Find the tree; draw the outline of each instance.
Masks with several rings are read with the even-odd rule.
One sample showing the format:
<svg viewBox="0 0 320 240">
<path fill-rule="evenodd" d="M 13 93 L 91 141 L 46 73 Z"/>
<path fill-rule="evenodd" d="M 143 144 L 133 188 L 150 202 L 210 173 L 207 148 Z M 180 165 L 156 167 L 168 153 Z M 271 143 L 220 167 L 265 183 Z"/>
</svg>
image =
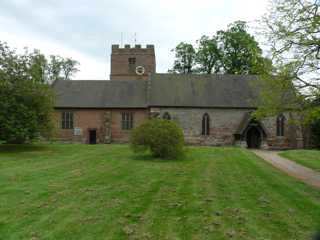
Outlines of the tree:
<svg viewBox="0 0 320 240">
<path fill-rule="evenodd" d="M 51 55 L 47 60 L 46 56 L 36 49 L 31 52 L 29 52 L 28 48 L 25 48 L 24 54 L 17 54 L 14 49 L 10 49 L 8 45 L 0 42 L 0 51 L 7 53 L 2 56 L 0 56 L 0 60 L 2 64 L 2 68 L 7 68 L 8 71 L 10 67 L 12 71 L 17 71 L 15 77 L 20 79 L 27 77 L 32 79 L 33 81 L 45 83 L 45 82 L 50 83 L 60 79 L 63 80 L 69 80 L 75 73 L 79 71 L 77 67 L 79 64 L 79 62 L 70 58 L 63 58 L 59 56 Z M 14 66 L 14 64 L 18 64 L 18 66 Z"/>
<path fill-rule="evenodd" d="M 193 72 L 195 64 L 196 53 L 194 48 L 192 44 L 182 42 L 177 45 L 175 49 L 171 50 L 175 52 L 175 56 L 176 60 L 174 61 L 174 65 L 172 70 L 169 71 L 179 73 L 185 74 L 189 74 Z"/>
<path fill-rule="evenodd" d="M 292 69 L 288 66 L 283 66 L 277 70 L 266 71 L 260 75 L 258 81 L 252 83 L 252 87 L 259 93 L 255 102 L 258 108 L 253 115 L 259 119 L 270 116 L 276 116 L 280 114 L 289 110 L 294 110 L 297 112 L 301 112 L 303 108 L 304 104 L 303 98 L 299 92 L 297 91 L 292 82 Z"/>
<path fill-rule="evenodd" d="M 3 141 L 7 143 L 23 143 L 27 141 L 30 141 L 40 136 L 49 136 L 52 128 L 51 119 L 51 115 L 53 107 L 53 93 L 49 86 L 45 84 L 28 80 L 24 81 L 10 81 L 6 82 L 0 79 L 0 141 Z"/>
<path fill-rule="evenodd" d="M 315 1 L 299 0 L 278 0 L 272 2 L 270 13 L 263 17 L 262 22 L 263 33 L 271 47 L 270 54 L 272 56 L 274 68 L 269 73 L 264 75 L 260 80 L 260 90 L 258 115 L 272 115 L 277 112 L 284 112 L 291 108 L 298 112 L 300 117 L 300 124 L 304 125 L 312 122 L 320 116 L 320 104 L 314 104 L 314 100 L 317 99 L 320 93 L 319 75 L 320 65 L 320 16 L 318 12 L 319 4 L 319 0 Z M 280 96 L 290 93 L 294 93 L 285 101 L 279 102 Z M 273 93 L 268 95 L 267 92 Z M 278 97 L 273 95 L 278 94 Z"/>
<path fill-rule="evenodd" d="M 69 80 L 73 74 L 74 74 L 80 70 L 76 67 L 79 63 L 79 62 L 70 58 L 66 58 L 63 62 L 62 67 L 62 71 L 64 80 Z"/>
<path fill-rule="evenodd" d="M 222 53 L 221 61 L 224 73 L 233 74 L 258 74 L 263 67 L 265 60 L 262 56 L 262 51 L 257 41 L 246 31 L 247 27 L 246 22 L 241 21 L 237 21 L 229 25 L 227 31 L 221 31 L 223 30 L 217 32 L 217 39 L 221 53 Z"/>
<path fill-rule="evenodd" d="M 49 63 L 47 67 L 47 76 L 46 76 L 48 81 L 52 83 L 53 82 L 57 80 L 62 79 L 61 75 L 61 71 L 63 62 L 63 59 L 59 56 L 50 55 L 50 59 Z"/>
<path fill-rule="evenodd" d="M 51 55 L 47 67 L 47 73 L 46 77 L 50 83 L 60 79 L 63 80 L 70 80 L 70 77 L 74 74 L 79 71 L 77 67 L 78 64 L 79 66 L 79 62 L 71 59 L 72 58 L 67 58 L 65 59 L 59 56 Z"/>
<path fill-rule="evenodd" d="M 306 90 L 305 93 L 312 95 L 320 90 L 320 86 L 319 82 L 320 78 L 320 16 L 319 12 L 320 0 L 315 0 L 311 1 L 307 0 L 275 0 L 270 3 L 272 3 L 270 12 L 262 19 L 263 33 L 266 37 L 271 48 L 271 54 L 275 63 L 279 66 L 284 65 L 290 66 L 293 75 L 292 81 L 297 88 Z"/>
<path fill-rule="evenodd" d="M 27 48 L 23 54 L 18 54 L 15 49 L 12 49 L 5 43 L 0 42 L 0 142 L 13 143 L 21 143 L 32 140 L 40 136 L 48 136 L 52 127 L 51 121 L 53 106 L 53 93 L 48 80 L 54 80 L 48 69 L 54 62 L 48 60 L 37 49 L 30 53 Z M 61 69 L 55 68 L 54 73 L 57 78 L 60 77 Z M 75 70 L 69 70 L 72 72 Z"/>
<path fill-rule="evenodd" d="M 313 115 L 310 121 L 310 141 L 311 145 L 315 147 L 320 148 L 320 112 L 314 112 L 314 117 Z M 320 96 L 316 96 L 314 100 L 310 102 L 311 105 L 316 106 L 320 106 Z M 320 111 L 319 107 L 318 110 Z"/>
<path fill-rule="evenodd" d="M 190 73 L 194 72 L 211 74 L 212 73 L 245 74 L 260 74 L 271 68 L 272 64 L 270 60 L 262 56 L 262 51 L 257 41 L 247 31 L 247 27 L 246 22 L 241 21 L 237 21 L 229 25 L 226 31 L 218 31 L 213 37 L 203 36 L 197 41 L 198 45 L 196 49 L 190 44 L 180 43 L 174 50 L 176 54 L 176 58 L 172 72 L 183 73 Z"/>
<path fill-rule="evenodd" d="M 196 61 L 199 66 L 199 72 L 202 73 L 210 74 L 214 72 L 214 73 L 218 73 L 220 71 L 221 65 L 221 60 L 222 55 L 221 51 L 218 46 L 218 43 L 216 37 L 209 38 L 208 36 L 203 36 L 197 41 L 198 43 L 198 48 L 196 54 Z"/>
<path fill-rule="evenodd" d="M 46 74 L 48 62 L 46 58 L 43 54 L 41 54 L 39 50 L 35 50 L 31 53 L 29 54 L 27 48 L 25 54 L 29 59 L 29 61 L 28 61 L 30 65 L 29 69 L 29 73 L 32 79 L 34 79 L 34 81 L 44 83 L 46 80 Z"/>
</svg>

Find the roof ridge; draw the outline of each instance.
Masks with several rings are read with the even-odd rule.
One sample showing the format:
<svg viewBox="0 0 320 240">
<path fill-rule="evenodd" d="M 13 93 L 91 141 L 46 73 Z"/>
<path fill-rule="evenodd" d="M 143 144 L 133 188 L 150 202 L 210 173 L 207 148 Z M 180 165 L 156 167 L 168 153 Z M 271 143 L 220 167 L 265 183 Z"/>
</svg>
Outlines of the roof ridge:
<svg viewBox="0 0 320 240">
<path fill-rule="evenodd" d="M 216 107 L 243 108 L 250 108 L 255 106 L 248 100 L 255 99 L 256 95 L 256 90 L 250 88 L 250 82 L 257 78 L 250 75 L 227 75 L 223 74 L 215 75 L 208 75 L 192 74 L 188 75 L 164 73 L 160 74 L 153 74 L 149 76 L 148 80 L 72 80 L 61 80 L 56 82 L 53 87 L 58 93 L 56 107 L 102 107 L 106 108 L 111 107 L 118 107 L 122 108 L 162 106 L 179 107 Z"/>
<path fill-rule="evenodd" d="M 55 81 L 56 82 L 107 82 L 111 80 L 88 80 L 82 79 L 84 80 L 64 80 L 60 79 Z"/>
<path fill-rule="evenodd" d="M 216 73 L 211 74 L 203 73 L 192 73 L 188 74 L 172 73 L 152 73 L 152 75 L 169 75 L 182 77 L 197 76 L 216 76 L 223 77 L 230 76 L 242 78 L 245 77 L 258 77 L 258 75 L 256 74 L 232 74 L 226 73 L 222 74 Z"/>
</svg>

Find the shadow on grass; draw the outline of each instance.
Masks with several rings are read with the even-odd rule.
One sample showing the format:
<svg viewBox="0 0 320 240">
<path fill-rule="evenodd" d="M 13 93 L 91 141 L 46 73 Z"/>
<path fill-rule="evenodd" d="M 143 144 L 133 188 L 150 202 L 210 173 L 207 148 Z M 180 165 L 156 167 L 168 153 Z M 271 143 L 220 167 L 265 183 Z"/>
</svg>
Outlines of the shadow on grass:
<svg viewBox="0 0 320 240">
<path fill-rule="evenodd" d="M 313 240 L 320 240 L 320 231 L 319 231 L 314 235 Z"/>
<path fill-rule="evenodd" d="M 0 144 L 0 153 L 18 153 L 29 152 L 40 151 L 44 151 L 48 149 L 48 147 L 43 145 L 25 144 L 18 145 L 16 144 Z"/>
<path fill-rule="evenodd" d="M 163 158 L 155 157 L 149 152 L 133 152 L 133 153 L 129 158 L 136 161 L 156 162 L 163 163 L 174 162 L 178 162 L 189 161 L 193 158 L 190 157 L 190 151 L 188 150 L 186 150 L 183 155 L 179 156 L 180 157 L 169 159 L 171 158 Z"/>
</svg>

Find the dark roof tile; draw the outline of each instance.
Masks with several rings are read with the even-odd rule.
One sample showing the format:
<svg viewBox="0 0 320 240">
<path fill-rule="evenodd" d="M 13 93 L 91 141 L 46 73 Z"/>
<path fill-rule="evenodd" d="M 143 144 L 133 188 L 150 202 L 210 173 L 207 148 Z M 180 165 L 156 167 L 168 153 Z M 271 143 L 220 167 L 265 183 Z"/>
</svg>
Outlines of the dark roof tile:
<svg viewBox="0 0 320 240">
<path fill-rule="evenodd" d="M 150 81 L 138 80 L 116 80 L 112 81 L 106 80 L 102 81 L 86 80 L 68 80 L 70 81 L 61 80 L 54 83 L 53 87 L 56 93 L 56 98 L 55 107 L 78 108 L 146 108 L 150 106 L 177 107 L 210 107 L 233 108 L 254 108 L 254 100 L 256 95 L 254 89 L 250 83 L 258 78 L 256 76 L 244 75 L 206 75 L 194 74 L 190 75 L 170 74 L 154 74 L 150 76 Z M 147 88 L 149 91 L 147 95 Z"/>
<path fill-rule="evenodd" d="M 247 75 L 208 75 L 192 74 L 188 75 L 178 74 L 155 74 L 151 76 L 151 90 L 149 102 L 149 106 L 161 106 L 184 107 L 217 107 L 240 108 L 249 108 L 254 107 L 253 100 L 256 96 L 250 83 L 252 81 L 256 80 L 257 76 Z"/>
<path fill-rule="evenodd" d="M 55 82 L 53 86 L 56 93 L 55 107 L 92 108 L 143 108 L 147 107 L 146 94 L 147 82 L 139 80 L 133 81 L 134 80 L 122 81 L 111 81 L 103 80 L 99 81 L 89 80 L 61 80 Z"/>
</svg>

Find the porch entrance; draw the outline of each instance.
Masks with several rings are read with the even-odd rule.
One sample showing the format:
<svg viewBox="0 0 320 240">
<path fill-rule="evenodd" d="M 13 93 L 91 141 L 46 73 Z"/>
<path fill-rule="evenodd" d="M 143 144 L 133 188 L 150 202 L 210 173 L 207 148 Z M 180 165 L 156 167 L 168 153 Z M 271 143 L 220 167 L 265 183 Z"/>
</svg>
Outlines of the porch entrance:
<svg viewBox="0 0 320 240">
<path fill-rule="evenodd" d="M 256 148 L 256 149 L 261 147 L 261 139 L 262 141 L 261 133 L 257 127 L 253 126 L 247 131 L 246 137 L 247 147 L 250 148 Z"/>
</svg>

